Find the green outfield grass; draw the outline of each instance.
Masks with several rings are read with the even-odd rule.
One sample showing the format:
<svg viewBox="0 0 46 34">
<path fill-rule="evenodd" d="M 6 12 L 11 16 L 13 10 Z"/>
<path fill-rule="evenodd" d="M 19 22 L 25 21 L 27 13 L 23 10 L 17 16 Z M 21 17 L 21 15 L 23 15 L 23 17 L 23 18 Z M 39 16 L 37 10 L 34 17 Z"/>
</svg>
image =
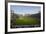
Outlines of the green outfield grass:
<svg viewBox="0 0 46 34">
<path fill-rule="evenodd" d="M 35 25 L 40 23 L 40 20 L 39 19 L 30 17 L 31 18 L 27 17 L 19 17 L 21 18 L 17 18 L 16 21 L 16 25 Z"/>
</svg>

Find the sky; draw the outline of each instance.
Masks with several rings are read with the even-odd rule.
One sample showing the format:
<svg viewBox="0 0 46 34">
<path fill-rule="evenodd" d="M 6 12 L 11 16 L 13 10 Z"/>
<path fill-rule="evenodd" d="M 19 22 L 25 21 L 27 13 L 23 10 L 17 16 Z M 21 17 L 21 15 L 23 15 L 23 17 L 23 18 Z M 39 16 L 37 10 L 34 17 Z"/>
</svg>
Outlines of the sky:
<svg viewBox="0 0 46 34">
<path fill-rule="evenodd" d="M 11 4 L 10 9 L 14 11 L 14 13 L 19 14 L 34 14 L 38 13 L 41 9 L 41 7 L 39 6 L 29 6 L 17 5 L 12 5 Z"/>
</svg>

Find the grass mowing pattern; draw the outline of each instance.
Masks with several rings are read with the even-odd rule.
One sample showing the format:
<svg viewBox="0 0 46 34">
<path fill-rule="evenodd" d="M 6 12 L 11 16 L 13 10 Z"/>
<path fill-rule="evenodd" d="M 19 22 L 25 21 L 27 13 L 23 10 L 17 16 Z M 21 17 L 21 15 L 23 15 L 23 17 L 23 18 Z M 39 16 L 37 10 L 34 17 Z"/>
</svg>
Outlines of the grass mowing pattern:
<svg viewBox="0 0 46 34">
<path fill-rule="evenodd" d="M 39 19 L 30 17 L 31 18 L 27 17 L 19 17 L 21 18 L 17 18 L 16 21 L 16 25 L 36 25 L 40 23 L 40 20 Z"/>
</svg>

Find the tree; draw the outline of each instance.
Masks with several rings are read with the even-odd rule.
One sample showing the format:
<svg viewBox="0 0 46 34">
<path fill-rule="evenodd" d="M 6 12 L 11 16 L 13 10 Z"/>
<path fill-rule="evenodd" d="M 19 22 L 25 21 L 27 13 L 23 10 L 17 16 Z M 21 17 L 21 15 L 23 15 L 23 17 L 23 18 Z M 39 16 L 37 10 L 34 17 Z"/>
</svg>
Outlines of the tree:
<svg viewBox="0 0 46 34">
<path fill-rule="evenodd" d="M 11 10 L 11 27 L 14 28 L 16 24 L 16 19 L 20 17 L 16 14 L 15 14 L 13 10 Z"/>
</svg>

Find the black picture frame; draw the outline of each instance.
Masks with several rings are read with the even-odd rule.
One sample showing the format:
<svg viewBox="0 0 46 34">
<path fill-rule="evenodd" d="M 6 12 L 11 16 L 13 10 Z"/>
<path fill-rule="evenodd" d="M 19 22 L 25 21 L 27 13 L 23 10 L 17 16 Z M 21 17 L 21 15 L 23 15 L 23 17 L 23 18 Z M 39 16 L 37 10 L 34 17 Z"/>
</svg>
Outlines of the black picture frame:
<svg viewBox="0 0 46 34">
<path fill-rule="evenodd" d="M 14 33 L 20 33 L 31 32 L 43 32 L 45 29 L 45 3 L 43 2 L 33 2 L 21 1 L 11 1 L 5 0 L 5 34 Z M 27 3 L 38 4 L 43 4 L 43 30 L 39 30 L 33 31 L 27 31 L 15 32 L 6 32 L 8 31 L 7 27 L 8 21 L 7 22 L 8 15 L 7 17 L 8 13 L 8 9 L 7 11 L 8 6 L 8 2 L 11 2 L 16 3 L 14 2 L 19 3 Z"/>
</svg>

